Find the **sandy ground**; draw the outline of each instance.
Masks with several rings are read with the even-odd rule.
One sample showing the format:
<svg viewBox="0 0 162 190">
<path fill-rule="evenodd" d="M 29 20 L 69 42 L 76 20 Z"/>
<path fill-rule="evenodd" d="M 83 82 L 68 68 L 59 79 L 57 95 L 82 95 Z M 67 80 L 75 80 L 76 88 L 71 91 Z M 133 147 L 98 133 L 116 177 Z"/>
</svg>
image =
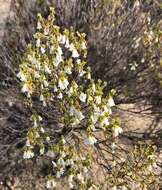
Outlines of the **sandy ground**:
<svg viewBox="0 0 162 190">
<path fill-rule="evenodd" d="M 11 0 L 7 0 L 3 1 L 5 0 L 0 0 L 0 42 L 1 44 L 4 33 L 6 23 L 8 15 L 9 15 L 10 11 Z"/>
</svg>

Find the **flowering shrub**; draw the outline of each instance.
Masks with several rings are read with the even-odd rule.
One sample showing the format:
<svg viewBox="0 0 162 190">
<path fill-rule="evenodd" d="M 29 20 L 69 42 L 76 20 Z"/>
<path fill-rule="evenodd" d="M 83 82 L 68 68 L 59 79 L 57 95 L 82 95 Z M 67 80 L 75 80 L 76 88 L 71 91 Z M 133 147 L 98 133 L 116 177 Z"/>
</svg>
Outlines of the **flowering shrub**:
<svg viewBox="0 0 162 190">
<path fill-rule="evenodd" d="M 53 8 L 50 8 L 50 14 L 47 20 L 38 15 L 37 31 L 34 36 L 35 40 L 35 45 L 29 44 L 26 53 L 23 58 L 19 73 L 17 75 L 21 82 L 21 92 L 26 96 L 25 103 L 30 109 L 32 113 L 31 120 L 33 126 L 29 129 L 23 155 L 24 159 L 28 159 L 39 156 L 49 161 L 49 167 L 51 171 L 47 177 L 47 182 L 46 187 L 49 189 L 57 188 L 57 183 L 61 180 L 67 178 L 69 189 L 116 189 L 121 186 L 123 189 L 132 188 L 132 184 L 139 188 L 151 185 L 155 182 L 154 175 L 152 168 L 155 164 L 155 148 L 150 145 L 139 145 L 130 153 L 125 154 L 121 152 L 122 150 L 118 145 L 118 136 L 123 132 L 118 120 L 112 117 L 112 108 L 115 104 L 113 98 L 116 90 L 111 90 L 108 95 L 103 94 L 107 83 L 100 80 L 95 81 L 91 76 L 91 69 L 87 65 L 86 57 L 87 53 L 86 35 L 84 33 L 74 32 L 73 29 L 66 29 L 62 30 L 56 25 L 54 25 L 55 17 Z M 46 119 L 41 112 L 41 108 L 36 106 L 41 104 L 45 110 L 54 105 L 56 110 L 53 115 L 57 122 L 51 129 L 45 124 Z M 95 180 L 94 171 L 94 165 L 98 165 L 102 169 L 103 181 L 99 183 Z"/>
</svg>

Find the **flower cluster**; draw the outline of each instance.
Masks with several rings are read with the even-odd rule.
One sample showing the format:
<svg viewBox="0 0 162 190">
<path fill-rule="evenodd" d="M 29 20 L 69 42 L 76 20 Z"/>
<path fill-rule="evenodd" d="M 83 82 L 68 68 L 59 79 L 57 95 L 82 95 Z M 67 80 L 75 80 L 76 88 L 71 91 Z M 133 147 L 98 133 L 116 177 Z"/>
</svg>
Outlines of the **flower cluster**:
<svg viewBox="0 0 162 190">
<path fill-rule="evenodd" d="M 54 24 L 55 18 L 54 13 L 54 9 L 51 8 L 49 18 L 45 19 L 38 13 L 37 31 L 34 35 L 35 45 L 29 44 L 26 53 L 23 58 L 19 73 L 17 75 L 21 82 L 21 91 L 25 96 L 29 106 L 33 113 L 31 119 L 32 125 L 27 134 L 26 145 L 24 149 L 24 159 L 32 158 L 37 155 L 44 157 L 49 160 L 52 166 L 51 174 L 47 178 L 46 188 L 51 189 L 57 187 L 57 182 L 62 178 L 67 178 L 69 189 L 86 189 L 90 190 L 97 189 L 97 185 L 92 178 L 92 164 L 95 160 L 95 149 L 99 146 L 101 142 L 107 142 L 108 138 L 111 142 L 112 152 L 113 158 L 117 147 L 116 139 L 123 131 L 118 122 L 112 118 L 112 108 L 115 104 L 113 98 L 116 90 L 111 90 L 106 96 L 104 90 L 107 84 L 100 80 L 95 81 L 91 76 L 91 69 L 87 65 L 86 57 L 87 53 L 86 35 L 84 33 L 74 32 L 73 29 L 62 29 L 58 26 Z M 45 124 L 45 117 L 36 110 L 36 104 L 42 105 L 45 109 L 56 103 L 57 102 L 58 111 L 57 124 L 58 130 L 52 129 L 52 133 Z M 116 162 L 114 158 L 113 162 L 116 168 Z"/>
<path fill-rule="evenodd" d="M 35 40 L 35 45 L 28 44 L 27 52 L 20 67 L 20 71 L 17 75 L 21 82 L 21 92 L 26 95 L 31 107 L 33 108 L 35 103 L 34 98 L 37 98 L 44 107 L 50 106 L 55 100 L 59 102 L 59 110 L 61 116 L 58 120 L 58 125 L 65 129 L 70 128 L 72 141 L 79 129 L 82 133 L 77 138 L 83 149 L 85 146 L 87 151 L 82 152 L 77 150 L 77 146 L 73 141 L 73 145 L 68 145 L 67 138 L 63 132 L 59 139 L 57 136 L 57 142 L 51 143 L 50 135 L 47 133 L 42 125 L 42 119 L 35 111 L 31 118 L 33 125 L 33 127 L 29 129 L 27 136 L 26 146 L 24 150 L 24 159 L 28 159 L 34 157 L 38 152 L 35 151 L 35 147 L 39 148 L 39 154 L 46 156 L 51 159 L 54 170 L 52 179 L 50 175 L 47 185 L 47 188 L 54 187 L 56 186 L 56 179 L 58 179 L 65 175 L 69 176 L 68 179 L 69 187 L 72 188 L 78 184 L 78 186 L 91 189 L 95 189 L 94 183 L 89 180 L 88 172 L 93 158 L 89 151 L 92 148 L 98 143 L 97 136 L 97 132 L 103 132 L 108 130 L 112 130 L 116 137 L 122 132 L 122 128 L 119 129 L 110 125 L 112 111 L 111 109 L 115 104 L 113 99 L 114 91 L 113 89 L 106 97 L 103 91 L 107 83 L 100 80 L 96 82 L 91 78 L 91 71 L 86 62 L 87 46 L 85 38 L 85 34 L 66 29 L 62 31 L 59 27 L 53 24 L 55 19 L 53 9 L 51 9 L 51 13 L 46 21 L 40 14 L 38 16 L 37 31 L 34 36 Z"/>
</svg>

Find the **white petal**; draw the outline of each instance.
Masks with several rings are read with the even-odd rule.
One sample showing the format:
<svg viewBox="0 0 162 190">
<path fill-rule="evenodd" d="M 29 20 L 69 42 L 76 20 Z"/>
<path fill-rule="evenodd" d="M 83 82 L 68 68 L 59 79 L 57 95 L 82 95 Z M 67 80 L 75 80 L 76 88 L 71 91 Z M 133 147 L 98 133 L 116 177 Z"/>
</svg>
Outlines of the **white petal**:
<svg viewBox="0 0 162 190">
<path fill-rule="evenodd" d="M 39 98 L 40 101 L 44 101 L 44 97 L 42 93 Z"/>
<path fill-rule="evenodd" d="M 40 41 L 41 43 L 40 39 L 37 39 L 36 42 L 36 47 L 40 47 Z"/>
<path fill-rule="evenodd" d="M 82 42 L 81 47 L 83 49 L 87 49 L 86 44 L 85 42 Z"/>
<path fill-rule="evenodd" d="M 119 136 L 119 133 L 120 135 L 123 131 L 123 129 L 122 128 L 118 126 L 119 127 L 116 127 L 112 130 L 114 130 L 114 135 L 115 137 Z"/>
<path fill-rule="evenodd" d="M 61 44 L 65 44 L 66 42 L 66 38 L 68 38 L 64 35 L 61 35 L 59 40 Z"/>
<path fill-rule="evenodd" d="M 95 99 L 97 104 L 101 104 L 101 96 L 96 96 Z"/>
<path fill-rule="evenodd" d="M 41 53 L 44 54 L 45 52 L 45 48 L 41 47 Z"/>
<path fill-rule="evenodd" d="M 51 74 L 51 71 L 47 65 L 45 65 L 45 73 L 50 74 Z"/>
<path fill-rule="evenodd" d="M 59 98 L 57 99 L 62 99 L 63 97 L 62 93 L 60 92 L 57 97 Z"/>
<path fill-rule="evenodd" d="M 115 103 L 112 97 L 111 96 L 108 100 L 108 106 L 112 107 L 115 106 Z"/>
<path fill-rule="evenodd" d="M 39 31 L 42 27 L 40 22 L 38 22 L 37 24 L 37 28 Z"/>
<path fill-rule="evenodd" d="M 83 93 L 81 93 L 79 97 L 80 101 L 82 102 L 86 102 L 86 99 L 87 95 Z"/>
<path fill-rule="evenodd" d="M 19 73 L 18 72 L 17 76 L 21 81 L 26 82 L 27 80 L 26 76 L 24 74 L 24 72 L 23 74 L 20 70 Z"/>
<path fill-rule="evenodd" d="M 78 58 L 79 56 L 78 52 L 75 48 L 72 52 L 72 57 L 74 58 Z"/>
<path fill-rule="evenodd" d="M 30 91 L 28 85 L 25 83 L 22 88 L 21 91 L 23 93 L 29 92 Z"/>
</svg>

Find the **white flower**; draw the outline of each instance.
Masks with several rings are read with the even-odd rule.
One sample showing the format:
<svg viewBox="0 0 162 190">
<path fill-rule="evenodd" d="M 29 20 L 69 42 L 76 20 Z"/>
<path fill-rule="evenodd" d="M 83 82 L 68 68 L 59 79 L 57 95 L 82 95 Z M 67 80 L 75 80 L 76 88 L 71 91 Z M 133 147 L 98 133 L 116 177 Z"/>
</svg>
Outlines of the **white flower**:
<svg viewBox="0 0 162 190">
<path fill-rule="evenodd" d="M 82 174 L 80 173 L 78 174 L 77 175 L 78 180 L 82 183 L 84 183 L 84 178 Z"/>
<path fill-rule="evenodd" d="M 66 166 L 70 166 L 71 164 L 71 167 L 74 163 L 75 162 L 71 159 L 67 159 L 66 162 Z"/>
<path fill-rule="evenodd" d="M 42 148 L 40 150 L 40 155 L 43 155 L 45 150 L 46 149 Z"/>
<path fill-rule="evenodd" d="M 97 113 L 93 113 L 95 114 L 91 115 L 91 117 L 90 117 L 94 125 L 95 123 L 96 125 L 97 120 L 98 122 L 99 115 Z"/>
<path fill-rule="evenodd" d="M 39 31 L 42 27 L 41 23 L 38 21 L 37 24 L 37 28 Z"/>
<path fill-rule="evenodd" d="M 38 132 L 36 132 L 35 135 L 36 138 L 39 138 L 40 136 Z"/>
<path fill-rule="evenodd" d="M 74 44 L 72 42 L 69 46 L 69 50 L 72 52 L 75 48 Z"/>
<path fill-rule="evenodd" d="M 151 19 L 149 16 L 147 19 L 148 21 L 149 26 L 150 25 Z"/>
<path fill-rule="evenodd" d="M 78 58 L 76 61 L 77 64 L 80 64 L 81 62 L 80 58 L 79 60 Z"/>
<path fill-rule="evenodd" d="M 34 157 L 34 153 L 30 150 L 26 150 L 25 152 L 24 150 L 23 158 L 25 159 L 29 159 Z"/>
<path fill-rule="evenodd" d="M 139 7 L 140 5 L 139 1 L 137 0 L 136 1 L 134 5 L 135 7 Z"/>
<path fill-rule="evenodd" d="M 84 173 L 86 174 L 88 171 L 87 167 L 84 167 L 83 170 Z"/>
<path fill-rule="evenodd" d="M 159 40 L 157 36 L 155 39 L 156 44 L 157 43 L 158 43 Z"/>
<path fill-rule="evenodd" d="M 138 66 L 138 64 L 134 62 L 129 64 L 130 66 L 130 70 L 135 71 Z"/>
<path fill-rule="evenodd" d="M 50 49 L 50 54 L 52 54 L 54 50 L 54 46 L 51 46 Z"/>
<path fill-rule="evenodd" d="M 95 93 L 96 89 L 94 82 L 92 85 L 92 92 Z"/>
<path fill-rule="evenodd" d="M 145 59 L 143 57 L 141 60 L 141 63 L 144 63 L 145 61 Z"/>
<path fill-rule="evenodd" d="M 47 65 L 45 65 L 45 73 L 50 74 L 51 74 L 51 71 Z"/>
<path fill-rule="evenodd" d="M 62 50 L 60 46 L 58 46 L 57 51 L 58 54 L 61 55 L 63 54 Z"/>
<path fill-rule="evenodd" d="M 40 130 L 43 134 L 45 131 L 43 127 L 41 127 Z"/>
<path fill-rule="evenodd" d="M 25 82 L 21 90 L 22 93 L 26 93 L 27 91 L 27 93 L 31 91 L 31 90 L 28 84 L 26 83 Z"/>
<path fill-rule="evenodd" d="M 110 107 L 109 110 L 109 115 L 112 115 L 112 111 Z"/>
<path fill-rule="evenodd" d="M 64 170 L 65 169 L 61 168 L 59 169 L 61 170 L 56 172 L 56 177 L 59 178 L 61 177 L 62 174 L 63 176 Z"/>
<path fill-rule="evenodd" d="M 27 139 L 26 144 L 26 146 L 30 147 L 31 146 L 30 141 L 31 140 Z"/>
<path fill-rule="evenodd" d="M 46 107 L 47 105 L 46 101 L 43 101 L 43 106 Z"/>
<path fill-rule="evenodd" d="M 89 72 L 88 71 L 87 78 L 88 79 L 90 80 L 91 78 L 91 73 Z"/>
<path fill-rule="evenodd" d="M 71 106 L 69 110 L 69 115 L 71 116 L 75 115 L 79 121 L 80 121 L 85 118 L 81 111 L 77 110 L 74 106 Z"/>
<path fill-rule="evenodd" d="M 73 49 L 72 54 L 73 59 L 74 58 L 78 58 L 79 56 L 78 51 L 75 49 Z"/>
<path fill-rule="evenodd" d="M 44 31 L 44 35 L 48 35 L 49 33 L 49 28 L 45 28 Z"/>
<path fill-rule="evenodd" d="M 48 150 L 46 154 L 48 157 L 53 158 L 55 157 L 55 153 L 51 150 Z"/>
<path fill-rule="evenodd" d="M 52 164 L 55 169 L 57 166 L 56 162 L 52 161 Z"/>
<path fill-rule="evenodd" d="M 79 97 L 79 98 L 81 102 L 86 102 L 86 99 L 87 95 L 82 92 Z"/>
<path fill-rule="evenodd" d="M 42 121 L 43 120 L 41 116 L 39 114 L 38 119 L 40 121 Z"/>
<path fill-rule="evenodd" d="M 79 121 L 80 119 L 80 121 L 84 119 L 85 117 L 82 113 L 82 112 L 77 110 L 76 115 L 78 119 Z"/>
<path fill-rule="evenodd" d="M 99 95 L 97 96 L 95 96 L 96 105 L 97 104 L 101 104 L 101 96 Z"/>
<path fill-rule="evenodd" d="M 61 55 L 57 53 L 55 61 L 55 65 L 58 66 L 62 61 L 62 56 Z"/>
<path fill-rule="evenodd" d="M 114 135 L 116 137 L 123 132 L 123 129 L 121 127 L 117 126 L 116 125 L 113 129 Z"/>
<path fill-rule="evenodd" d="M 60 35 L 59 41 L 61 44 L 65 44 L 67 39 L 68 38 L 64 35 Z"/>
<path fill-rule="evenodd" d="M 44 82 L 43 80 L 44 87 L 48 87 L 49 84 L 48 83 L 45 79 Z"/>
<path fill-rule="evenodd" d="M 109 97 L 108 102 L 108 106 L 112 107 L 115 106 L 115 103 L 112 97 Z"/>
<path fill-rule="evenodd" d="M 82 42 L 81 47 L 83 50 L 86 49 L 87 49 L 86 44 L 85 42 Z"/>
<path fill-rule="evenodd" d="M 117 146 L 114 142 L 111 144 L 112 154 L 116 153 L 115 152 L 115 149 Z"/>
<path fill-rule="evenodd" d="M 70 45 L 69 40 L 70 39 L 66 38 L 65 46 L 66 48 L 70 48 Z"/>
<path fill-rule="evenodd" d="M 153 155 L 149 155 L 148 158 L 150 159 L 154 159 L 155 157 L 155 155 L 151 154 Z"/>
<path fill-rule="evenodd" d="M 75 186 L 71 183 L 69 183 L 70 190 L 71 189 L 75 188 L 73 187 Z"/>
<path fill-rule="evenodd" d="M 53 92 L 57 92 L 58 90 L 59 89 L 55 86 L 54 85 Z"/>
<path fill-rule="evenodd" d="M 41 42 L 39 38 L 36 40 L 36 47 L 40 47 Z"/>
<path fill-rule="evenodd" d="M 157 162 L 153 162 L 152 166 L 157 169 L 158 167 L 159 166 L 155 163 Z"/>
<path fill-rule="evenodd" d="M 39 98 L 40 101 L 44 101 L 44 97 L 42 93 Z"/>
<path fill-rule="evenodd" d="M 47 189 L 52 189 L 56 187 L 56 183 L 54 179 L 51 179 L 47 181 L 46 186 Z"/>
<path fill-rule="evenodd" d="M 80 70 L 82 71 L 79 71 L 79 76 L 82 77 L 86 72 L 84 70 Z"/>
<path fill-rule="evenodd" d="M 104 125 L 108 126 L 110 124 L 108 118 L 106 117 L 104 117 L 102 121 L 100 123 L 101 127 L 105 126 Z"/>
<path fill-rule="evenodd" d="M 45 48 L 41 46 L 41 48 L 40 49 L 42 54 L 46 53 L 45 52 Z"/>
<path fill-rule="evenodd" d="M 37 120 L 34 120 L 34 127 L 38 127 L 38 125 Z"/>
<path fill-rule="evenodd" d="M 18 72 L 17 76 L 22 82 L 26 82 L 27 80 L 27 78 L 25 74 L 21 71 L 19 71 L 19 74 Z"/>
<path fill-rule="evenodd" d="M 58 87 L 62 90 L 66 89 L 69 84 L 68 80 L 65 78 L 61 78 L 63 79 L 59 79 L 58 83 Z"/>
<path fill-rule="evenodd" d="M 36 69 L 39 70 L 41 69 L 41 65 L 38 61 L 36 64 Z"/>
<path fill-rule="evenodd" d="M 63 158 L 59 158 L 57 162 L 58 165 L 65 166 L 65 162 Z"/>
<path fill-rule="evenodd" d="M 50 141 L 50 137 L 48 135 L 46 138 L 47 143 L 48 142 Z"/>
<path fill-rule="evenodd" d="M 72 53 L 72 57 L 74 58 L 78 58 L 79 56 L 78 52 L 74 45 L 74 44 L 71 43 L 69 46 L 69 49 Z"/>
<path fill-rule="evenodd" d="M 81 121 L 77 118 L 75 118 L 75 120 L 71 123 L 73 127 L 74 126 L 75 126 L 79 124 L 80 122 Z"/>
<path fill-rule="evenodd" d="M 40 78 L 40 74 L 37 72 L 35 72 L 35 75 L 34 75 L 36 79 Z"/>
<path fill-rule="evenodd" d="M 66 141 L 63 137 L 62 139 L 62 143 L 65 144 L 66 142 Z"/>
<path fill-rule="evenodd" d="M 76 110 L 74 106 L 71 106 L 69 110 L 69 115 L 72 116 L 76 113 Z"/>
<path fill-rule="evenodd" d="M 65 69 L 65 73 L 70 74 L 72 73 L 71 68 L 72 67 L 66 66 L 65 67 L 64 71 Z"/>
<path fill-rule="evenodd" d="M 104 117 L 105 113 L 109 113 L 110 106 L 109 108 L 108 104 L 107 103 L 107 105 L 103 105 L 101 110 L 102 110 L 101 116 L 102 114 Z"/>
<path fill-rule="evenodd" d="M 97 141 L 97 139 L 93 136 L 89 136 L 85 141 L 84 139 L 84 143 L 87 145 L 94 145 Z"/>
<path fill-rule="evenodd" d="M 62 93 L 60 92 L 57 97 L 58 99 L 62 99 L 63 97 Z"/>
<path fill-rule="evenodd" d="M 37 61 L 35 57 L 30 55 L 28 55 L 28 60 L 33 64 L 37 64 Z"/>
<path fill-rule="evenodd" d="M 96 129 L 94 125 L 93 124 L 89 126 L 92 131 L 96 131 Z"/>
</svg>

